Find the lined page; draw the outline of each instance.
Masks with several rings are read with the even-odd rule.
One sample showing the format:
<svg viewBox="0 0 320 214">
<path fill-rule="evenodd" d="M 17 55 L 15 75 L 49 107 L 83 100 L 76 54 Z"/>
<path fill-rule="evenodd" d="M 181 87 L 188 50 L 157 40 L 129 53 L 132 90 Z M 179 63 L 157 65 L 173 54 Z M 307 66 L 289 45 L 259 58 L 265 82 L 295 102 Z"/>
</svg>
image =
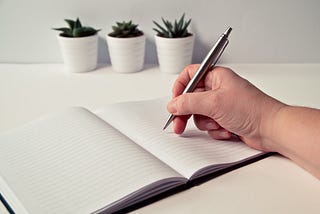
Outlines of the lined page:
<svg viewBox="0 0 320 214">
<path fill-rule="evenodd" d="M 194 173 L 201 168 L 215 164 L 221 164 L 239 161 L 261 153 L 261 152 L 250 148 L 242 142 L 235 142 L 214 140 L 208 136 L 206 132 L 202 132 L 196 129 L 192 121 L 188 126 L 184 134 L 180 136 L 173 133 L 172 127 L 168 127 L 165 131 L 162 130 L 165 122 L 169 116 L 166 107 L 168 99 L 163 98 L 153 100 L 122 103 L 118 103 L 99 110 L 97 114 L 110 124 L 147 150 L 169 165 L 183 175 L 189 179 Z"/>
<path fill-rule="evenodd" d="M 147 185 L 165 178 L 182 176 L 125 137 L 93 114 L 81 108 L 71 108 L 66 111 L 37 120 L 11 132 L 6 133 L 0 137 L 0 180 L 6 183 L 24 206 L 28 213 L 90 213 L 102 208 Z M 5 197 L 4 186 L 0 186 L 0 191 L 4 193 Z"/>
</svg>

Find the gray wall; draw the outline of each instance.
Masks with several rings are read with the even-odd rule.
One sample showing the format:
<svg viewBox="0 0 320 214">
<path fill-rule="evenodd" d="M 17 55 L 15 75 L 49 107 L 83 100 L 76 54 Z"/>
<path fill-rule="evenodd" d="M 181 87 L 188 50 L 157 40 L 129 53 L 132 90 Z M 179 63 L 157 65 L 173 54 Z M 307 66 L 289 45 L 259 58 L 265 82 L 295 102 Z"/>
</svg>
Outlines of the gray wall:
<svg viewBox="0 0 320 214">
<path fill-rule="evenodd" d="M 99 62 L 110 62 L 105 41 L 105 34 L 111 31 L 111 26 L 115 21 L 132 20 L 140 26 L 147 36 L 146 63 L 157 63 L 152 20 L 160 21 L 161 16 L 170 19 L 179 18 L 184 11 L 187 17 L 192 19 L 191 30 L 196 34 L 196 38 L 193 62 L 200 62 L 217 38 L 229 25 L 234 28 L 230 40 L 229 46 L 223 57 L 222 61 L 227 62 L 261 63 L 268 62 L 285 63 L 289 62 L 308 63 L 320 63 L 320 0 L 273 0 L 265 1 L 243 0 L 159 0 L 155 1 L 141 0 L 47 0 L 0 0 L 0 62 L 32 63 L 37 62 L 62 62 L 56 37 L 58 33 L 50 29 L 54 27 L 60 27 L 65 25 L 64 18 L 74 18 L 79 17 L 85 25 L 91 25 L 97 28 L 101 28 L 99 43 Z"/>
</svg>

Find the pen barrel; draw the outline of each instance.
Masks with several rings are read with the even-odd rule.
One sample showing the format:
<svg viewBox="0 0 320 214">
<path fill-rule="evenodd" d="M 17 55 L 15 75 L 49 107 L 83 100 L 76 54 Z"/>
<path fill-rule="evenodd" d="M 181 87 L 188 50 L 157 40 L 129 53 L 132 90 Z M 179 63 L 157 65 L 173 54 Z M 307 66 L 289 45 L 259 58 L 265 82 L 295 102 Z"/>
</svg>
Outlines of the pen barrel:
<svg viewBox="0 0 320 214">
<path fill-rule="evenodd" d="M 202 78 L 203 78 L 210 69 L 213 68 L 219 59 L 228 43 L 229 43 L 227 36 L 224 33 L 218 40 L 207 55 L 203 62 L 200 65 L 200 66 L 195 74 L 188 84 L 183 92 L 184 93 L 193 92 Z"/>
</svg>

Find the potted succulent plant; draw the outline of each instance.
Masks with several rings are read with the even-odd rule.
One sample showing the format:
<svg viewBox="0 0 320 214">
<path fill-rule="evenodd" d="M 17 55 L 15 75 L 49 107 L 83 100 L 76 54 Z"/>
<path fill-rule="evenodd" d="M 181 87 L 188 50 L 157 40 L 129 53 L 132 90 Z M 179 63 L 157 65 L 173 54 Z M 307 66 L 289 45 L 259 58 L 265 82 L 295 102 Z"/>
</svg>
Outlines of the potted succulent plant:
<svg viewBox="0 0 320 214">
<path fill-rule="evenodd" d="M 143 32 L 138 29 L 138 25 L 132 23 L 132 21 L 124 22 L 116 22 L 116 25 L 112 26 L 113 31 L 106 36 L 109 52 L 111 63 L 114 70 L 118 72 L 125 73 L 129 73 L 136 72 L 142 70 L 144 62 L 145 48 L 145 36 Z"/>
<path fill-rule="evenodd" d="M 69 27 L 55 28 L 52 29 L 62 32 L 58 35 L 58 39 L 64 62 L 66 70 L 70 72 L 85 72 L 90 71 L 95 69 L 97 65 L 98 41 L 98 30 L 91 27 L 84 26 L 83 27 L 78 17 L 75 21 L 69 19 L 65 19 Z"/>
<path fill-rule="evenodd" d="M 184 67 L 191 63 L 193 50 L 194 35 L 188 31 L 188 27 L 191 23 L 191 19 L 185 21 L 185 14 L 183 14 L 179 20 L 179 21 L 175 20 L 174 23 L 171 22 L 162 18 L 163 26 L 162 26 L 155 21 L 153 21 L 156 27 L 152 29 L 156 32 L 155 39 L 158 58 L 160 69 L 163 72 L 175 74 L 180 73 Z"/>
</svg>

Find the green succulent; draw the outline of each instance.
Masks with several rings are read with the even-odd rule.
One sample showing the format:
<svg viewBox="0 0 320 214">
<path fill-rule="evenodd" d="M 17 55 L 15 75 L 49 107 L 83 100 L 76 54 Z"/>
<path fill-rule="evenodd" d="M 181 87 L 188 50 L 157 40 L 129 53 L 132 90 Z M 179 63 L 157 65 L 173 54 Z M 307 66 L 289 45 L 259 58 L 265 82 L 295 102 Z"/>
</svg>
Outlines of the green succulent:
<svg viewBox="0 0 320 214">
<path fill-rule="evenodd" d="M 113 30 L 110 34 L 109 32 L 109 36 L 120 38 L 126 38 L 139 36 L 143 35 L 143 33 L 142 31 L 138 29 L 138 25 L 132 23 L 131 19 L 129 22 L 124 22 L 126 21 L 120 22 L 116 22 L 116 25 L 112 26 L 112 30 Z"/>
<path fill-rule="evenodd" d="M 113 32 L 109 33 L 108 35 L 112 37 L 123 38 L 135 37 L 143 35 L 143 32 L 137 28 L 139 26 L 137 25 L 132 23 L 131 19 L 129 22 L 124 22 L 126 21 L 120 22 L 116 22 L 116 25 L 112 27 Z"/>
<path fill-rule="evenodd" d="M 192 34 L 188 32 L 188 26 L 190 25 L 191 21 L 191 19 L 185 21 L 184 18 L 185 18 L 185 14 L 183 14 L 179 21 L 175 20 L 174 23 L 171 22 L 162 18 L 162 23 L 163 21 L 164 26 L 162 26 L 155 21 L 153 21 L 157 28 L 153 28 L 154 31 L 156 31 L 158 36 L 168 38 L 179 38 L 186 37 L 191 35 Z"/>
<path fill-rule="evenodd" d="M 67 37 L 84 37 L 94 35 L 99 31 L 101 30 L 99 28 L 98 30 L 91 27 L 86 26 L 82 26 L 81 22 L 80 21 L 78 17 L 75 21 L 69 19 L 65 19 L 69 27 L 55 28 L 52 29 L 54 30 L 61 31 L 60 36 Z"/>
</svg>

